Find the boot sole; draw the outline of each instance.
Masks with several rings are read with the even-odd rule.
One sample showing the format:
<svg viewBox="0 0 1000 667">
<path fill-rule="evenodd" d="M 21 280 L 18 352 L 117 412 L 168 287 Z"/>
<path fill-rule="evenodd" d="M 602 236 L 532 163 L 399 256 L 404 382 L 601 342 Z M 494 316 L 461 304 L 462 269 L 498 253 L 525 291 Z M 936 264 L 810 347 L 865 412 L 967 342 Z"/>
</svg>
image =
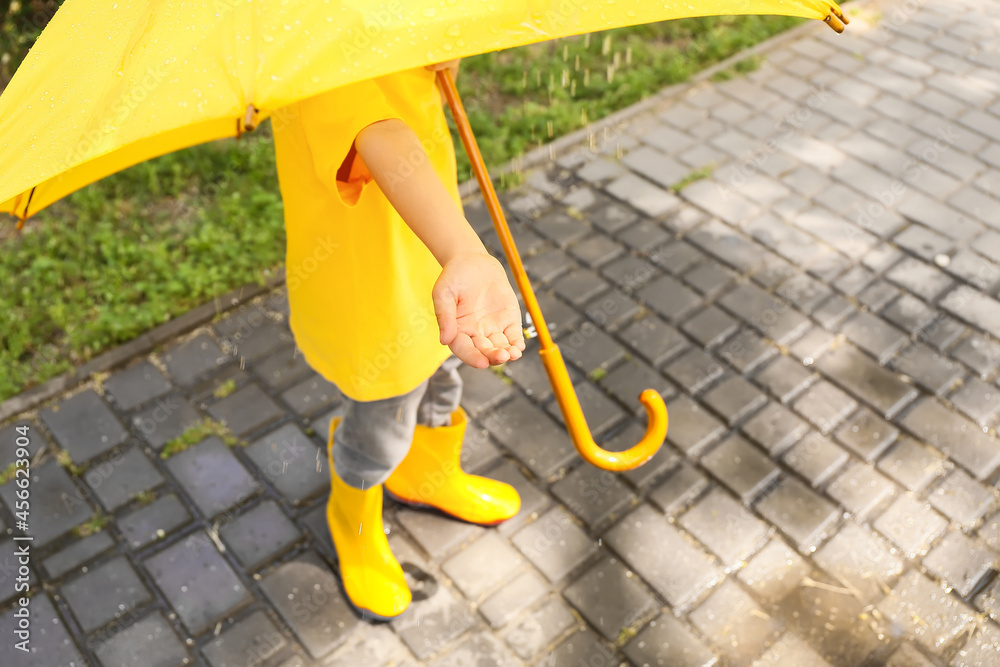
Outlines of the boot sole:
<svg viewBox="0 0 1000 667">
<path fill-rule="evenodd" d="M 393 501 L 411 508 L 433 511 L 458 520 L 474 525 L 489 527 L 496 526 L 506 521 L 510 518 L 506 519 L 501 519 L 491 522 L 479 522 L 470 520 L 454 514 L 436 506 L 416 501 L 411 501 L 401 497 L 389 490 L 387 486 L 383 485 L 383 493 L 389 496 Z"/>
<path fill-rule="evenodd" d="M 387 623 L 405 614 L 410 609 L 409 605 L 399 614 L 392 616 L 382 616 L 356 604 L 347 593 L 341 570 L 340 570 L 339 555 L 336 569 L 335 570 L 337 577 L 344 598 L 352 609 L 362 620 Z M 334 545 L 334 551 L 336 554 L 336 549 Z"/>
</svg>

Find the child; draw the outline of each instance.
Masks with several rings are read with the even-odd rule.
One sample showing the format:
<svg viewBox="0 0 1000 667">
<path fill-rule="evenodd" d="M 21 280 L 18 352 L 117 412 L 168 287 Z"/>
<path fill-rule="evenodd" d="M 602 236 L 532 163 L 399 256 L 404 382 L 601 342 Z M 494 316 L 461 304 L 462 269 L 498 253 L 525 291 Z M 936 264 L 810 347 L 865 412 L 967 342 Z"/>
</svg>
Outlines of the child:
<svg viewBox="0 0 1000 667">
<path fill-rule="evenodd" d="M 365 618 L 387 620 L 404 612 L 412 599 L 401 568 L 389 548 L 381 518 L 383 485 L 400 502 L 433 508 L 467 521 L 491 526 L 517 514 L 521 503 L 516 491 L 507 484 L 462 472 L 459 459 L 466 418 L 459 406 L 462 384 L 457 371 L 461 361 L 479 369 L 519 358 L 524 347 L 518 303 L 501 264 L 488 253 L 464 217 L 458 195 L 454 151 L 435 79 L 438 68 L 458 69 L 457 60 L 345 86 L 291 106 L 283 123 L 273 123 L 278 173 L 285 208 L 290 325 L 298 346 L 310 365 L 339 388 L 346 399 L 345 413 L 331 424 L 329 451 L 332 487 L 326 513 L 347 598 Z"/>
</svg>

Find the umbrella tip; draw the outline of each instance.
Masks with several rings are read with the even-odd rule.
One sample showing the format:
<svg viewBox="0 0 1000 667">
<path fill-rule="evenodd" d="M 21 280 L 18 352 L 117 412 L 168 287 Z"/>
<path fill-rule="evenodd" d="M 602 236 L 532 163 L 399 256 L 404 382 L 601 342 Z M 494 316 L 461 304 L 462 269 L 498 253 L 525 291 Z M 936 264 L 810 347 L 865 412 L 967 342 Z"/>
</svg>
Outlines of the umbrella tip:
<svg viewBox="0 0 1000 667">
<path fill-rule="evenodd" d="M 844 32 L 845 25 L 849 23 L 849 18 L 840 12 L 835 10 L 831 10 L 831 14 L 827 15 L 824 20 L 833 30 L 839 34 Z"/>
</svg>

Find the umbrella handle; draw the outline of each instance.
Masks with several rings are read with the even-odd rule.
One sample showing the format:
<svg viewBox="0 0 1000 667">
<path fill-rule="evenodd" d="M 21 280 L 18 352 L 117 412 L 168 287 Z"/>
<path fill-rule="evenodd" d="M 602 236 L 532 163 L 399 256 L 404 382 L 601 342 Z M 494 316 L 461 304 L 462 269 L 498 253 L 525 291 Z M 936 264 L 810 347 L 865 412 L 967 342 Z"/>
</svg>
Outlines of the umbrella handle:
<svg viewBox="0 0 1000 667">
<path fill-rule="evenodd" d="M 505 254 L 532 321 L 536 329 L 541 348 L 540 355 L 574 445 L 580 456 L 590 463 L 605 470 L 620 471 L 630 470 L 648 461 L 664 442 L 668 423 L 666 407 L 661 396 L 655 390 L 647 389 L 639 396 L 648 416 L 646 433 L 638 444 L 623 452 L 610 452 L 598 446 L 592 436 L 558 347 L 553 341 L 522 263 L 511 234 L 449 70 L 444 69 L 437 72 L 437 81 L 446 98 L 491 216 Z"/>
</svg>

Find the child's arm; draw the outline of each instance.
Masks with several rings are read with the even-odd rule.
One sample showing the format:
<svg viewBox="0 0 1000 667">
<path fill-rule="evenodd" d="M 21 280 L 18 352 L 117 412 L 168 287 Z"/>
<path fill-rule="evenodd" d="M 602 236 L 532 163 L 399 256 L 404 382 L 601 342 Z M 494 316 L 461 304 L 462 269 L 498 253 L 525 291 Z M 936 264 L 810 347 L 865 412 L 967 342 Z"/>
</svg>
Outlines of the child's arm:
<svg viewBox="0 0 1000 667">
<path fill-rule="evenodd" d="M 518 303 L 501 264 L 489 254 L 434 171 L 416 134 L 400 119 L 390 119 L 368 125 L 356 136 L 355 147 L 373 179 L 402 218 L 427 247 L 442 266 L 442 271 L 434 287 L 432 296 L 441 336 L 441 343 L 449 346 L 454 354 L 471 366 L 481 368 L 520 358 L 524 342 Z"/>
</svg>

